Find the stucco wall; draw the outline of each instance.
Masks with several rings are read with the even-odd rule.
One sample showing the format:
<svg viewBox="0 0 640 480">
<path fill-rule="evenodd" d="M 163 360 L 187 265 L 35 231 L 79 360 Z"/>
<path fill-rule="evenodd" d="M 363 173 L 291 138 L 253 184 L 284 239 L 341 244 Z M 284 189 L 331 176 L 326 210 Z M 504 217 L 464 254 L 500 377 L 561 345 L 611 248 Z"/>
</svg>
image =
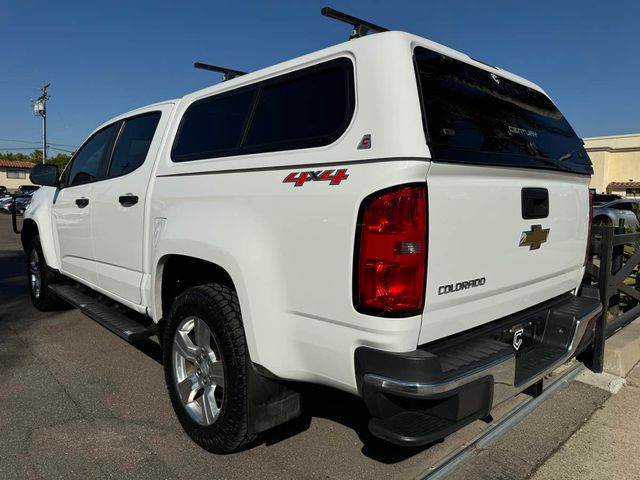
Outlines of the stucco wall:
<svg viewBox="0 0 640 480">
<path fill-rule="evenodd" d="M 640 134 L 584 138 L 585 147 L 593 163 L 594 171 L 590 186 L 600 193 L 605 192 L 608 185 L 613 182 L 640 182 Z"/>
<path fill-rule="evenodd" d="M 0 186 L 4 186 L 8 189 L 13 191 L 17 189 L 21 185 L 31 185 L 31 182 L 29 180 L 29 170 L 22 169 L 26 174 L 26 178 L 15 179 L 13 178 L 7 178 L 7 169 L 3 167 L 0 167 Z M 9 169 L 14 171 L 17 169 Z"/>
</svg>

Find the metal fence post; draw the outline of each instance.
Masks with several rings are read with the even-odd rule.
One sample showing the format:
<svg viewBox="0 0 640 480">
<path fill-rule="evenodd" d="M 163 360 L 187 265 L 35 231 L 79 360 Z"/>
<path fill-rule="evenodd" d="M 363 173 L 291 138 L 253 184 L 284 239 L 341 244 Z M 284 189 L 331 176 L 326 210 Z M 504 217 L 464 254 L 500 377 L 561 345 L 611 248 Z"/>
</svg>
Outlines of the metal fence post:
<svg viewBox="0 0 640 480">
<path fill-rule="evenodd" d="M 614 228 L 610 227 L 605 227 L 602 234 L 600 256 L 599 281 L 600 297 L 603 304 L 602 312 L 596 321 L 592 370 L 596 373 L 600 373 L 603 371 L 607 316 L 610 296 L 609 280 L 611 276 L 612 262 Z"/>
</svg>

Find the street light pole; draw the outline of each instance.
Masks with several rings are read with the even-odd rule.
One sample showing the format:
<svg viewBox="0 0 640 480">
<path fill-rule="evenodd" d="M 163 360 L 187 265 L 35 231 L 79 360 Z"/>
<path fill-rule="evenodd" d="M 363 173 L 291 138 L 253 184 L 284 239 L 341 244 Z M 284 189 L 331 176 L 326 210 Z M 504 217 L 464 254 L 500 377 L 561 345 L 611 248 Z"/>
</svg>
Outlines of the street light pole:
<svg viewBox="0 0 640 480">
<path fill-rule="evenodd" d="M 43 144 L 42 163 L 45 164 L 47 155 L 46 132 L 46 103 L 49 98 L 47 90 L 50 85 L 50 83 L 46 84 L 43 84 L 41 88 L 41 94 L 35 102 L 33 108 L 34 114 L 38 115 L 42 117 L 42 140 Z"/>
</svg>

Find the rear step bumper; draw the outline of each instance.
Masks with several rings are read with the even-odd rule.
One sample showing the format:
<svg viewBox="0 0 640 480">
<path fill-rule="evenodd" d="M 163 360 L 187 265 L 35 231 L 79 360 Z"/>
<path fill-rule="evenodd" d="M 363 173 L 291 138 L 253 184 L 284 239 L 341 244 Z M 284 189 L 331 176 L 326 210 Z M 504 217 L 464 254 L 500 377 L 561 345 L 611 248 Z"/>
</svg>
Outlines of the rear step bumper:
<svg viewBox="0 0 640 480">
<path fill-rule="evenodd" d="M 401 353 L 386 352 L 366 347 L 359 347 L 355 353 L 355 366 L 359 390 L 372 416 L 369 428 L 374 435 L 399 445 L 416 446 L 428 444 L 449 434 L 476 419 L 487 417 L 494 406 L 535 384 L 554 369 L 582 351 L 591 343 L 596 319 L 602 308 L 599 300 L 567 294 L 539 305 L 463 334 L 422 346 L 413 352 Z"/>
</svg>

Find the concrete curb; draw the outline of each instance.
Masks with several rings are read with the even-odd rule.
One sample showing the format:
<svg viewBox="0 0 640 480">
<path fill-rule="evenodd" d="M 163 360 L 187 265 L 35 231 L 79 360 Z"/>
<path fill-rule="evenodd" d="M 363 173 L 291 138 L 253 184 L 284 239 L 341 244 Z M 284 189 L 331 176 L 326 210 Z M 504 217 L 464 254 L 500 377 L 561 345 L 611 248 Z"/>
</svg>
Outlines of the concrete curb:
<svg viewBox="0 0 640 480">
<path fill-rule="evenodd" d="M 622 329 L 607 340 L 605 349 L 604 366 L 604 371 L 615 376 L 624 378 L 640 360 L 640 321 L 635 321 Z"/>
<path fill-rule="evenodd" d="M 596 374 L 588 370 L 583 370 L 576 378 L 577 381 L 599 388 L 613 394 L 617 394 L 626 383 L 626 379 L 605 372 L 600 374 Z"/>
</svg>

